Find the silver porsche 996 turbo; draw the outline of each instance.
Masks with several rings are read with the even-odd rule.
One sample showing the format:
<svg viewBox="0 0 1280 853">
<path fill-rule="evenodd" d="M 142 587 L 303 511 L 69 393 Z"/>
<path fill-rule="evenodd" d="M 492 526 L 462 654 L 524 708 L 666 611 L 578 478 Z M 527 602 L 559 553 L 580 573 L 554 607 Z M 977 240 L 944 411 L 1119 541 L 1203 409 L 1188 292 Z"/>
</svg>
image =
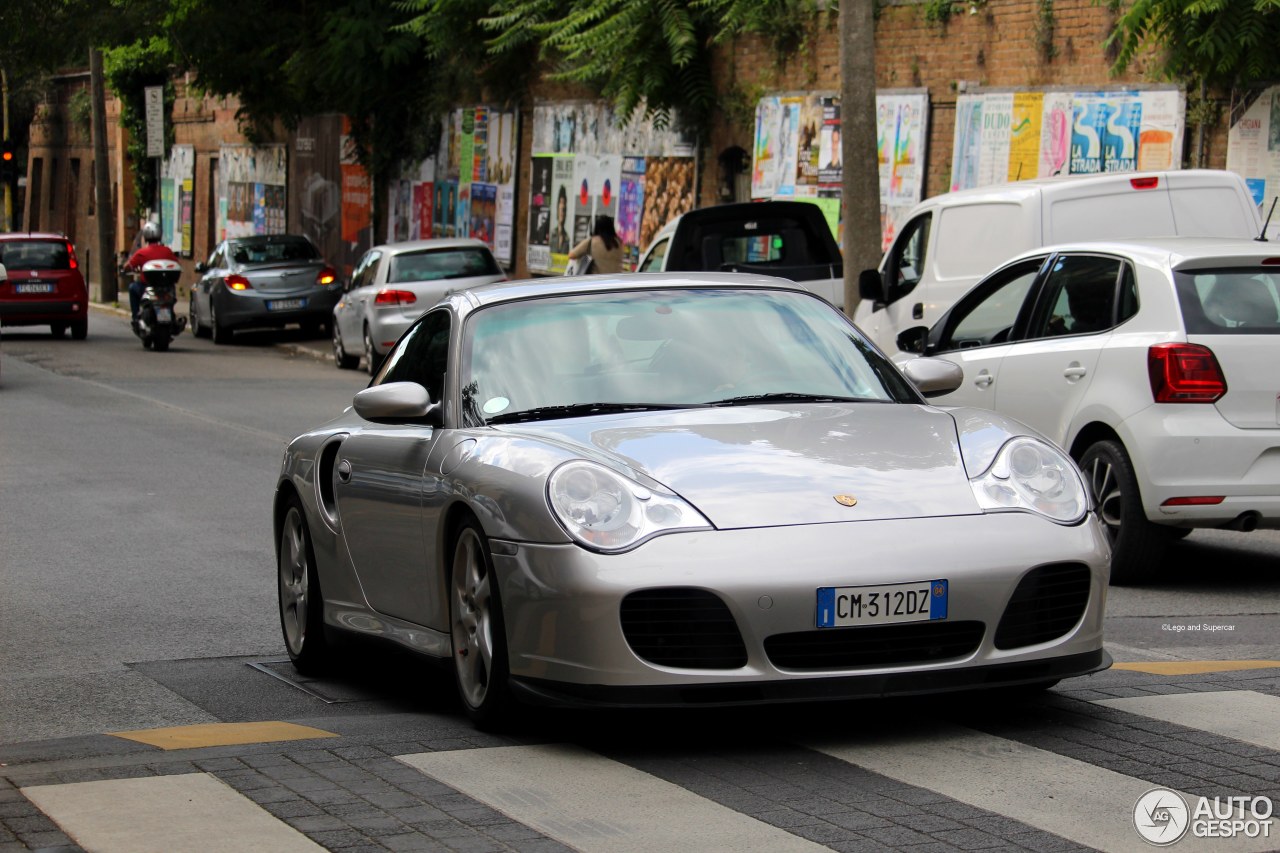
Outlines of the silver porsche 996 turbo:
<svg viewBox="0 0 1280 853">
<path fill-rule="evenodd" d="M 452 294 L 412 325 L 344 415 L 293 440 L 285 454 L 274 505 L 280 615 L 288 653 L 300 671 L 319 669 L 332 659 L 332 631 L 377 635 L 452 664 L 462 703 L 478 725 L 494 724 L 522 702 L 567 705 L 681 705 L 851 698 L 1015 685 L 1045 686 L 1110 665 L 1101 642 L 1109 549 L 1079 471 L 1061 450 L 1019 423 L 984 410 L 933 408 L 923 398 L 955 389 L 963 377 L 951 362 L 919 358 L 896 369 L 835 307 L 785 281 L 747 275 L 631 274 L 484 285 Z"/>
</svg>

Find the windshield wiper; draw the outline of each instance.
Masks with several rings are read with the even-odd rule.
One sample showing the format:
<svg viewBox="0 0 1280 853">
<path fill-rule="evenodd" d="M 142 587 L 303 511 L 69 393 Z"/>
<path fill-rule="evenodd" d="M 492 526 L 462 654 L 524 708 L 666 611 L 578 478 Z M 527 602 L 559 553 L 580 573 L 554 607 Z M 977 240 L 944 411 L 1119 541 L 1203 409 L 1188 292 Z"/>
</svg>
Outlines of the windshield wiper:
<svg viewBox="0 0 1280 853">
<path fill-rule="evenodd" d="M 878 398 L 845 396 L 791 392 L 770 393 L 739 396 L 711 402 L 707 404 L 716 407 L 724 407 L 762 403 L 789 402 L 866 402 L 875 403 L 890 402 Z"/>
<path fill-rule="evenodd" d="M 538 407 L 510 412 L 504 412 L 488 418 L 486 422 L 491 425 L 495 424 L 564 418 L 624 412 L 637 412 L 663 410 L 673 410 L 706 407 L 704 403 L 639 403 L 595 402 L 575 404 Z"/>
</svg>

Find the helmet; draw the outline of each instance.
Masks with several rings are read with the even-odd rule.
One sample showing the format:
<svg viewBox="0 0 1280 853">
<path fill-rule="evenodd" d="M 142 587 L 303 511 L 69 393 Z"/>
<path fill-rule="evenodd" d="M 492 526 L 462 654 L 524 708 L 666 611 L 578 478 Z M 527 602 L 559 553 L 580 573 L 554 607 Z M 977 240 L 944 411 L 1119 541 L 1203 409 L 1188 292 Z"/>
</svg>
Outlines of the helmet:
<svg viewBox="0 0 1280 853">
<path fill-rule="evenodd" d="M 154 222 L 148 221 L 143 226 L 142 231 L 142 235 L 145 242 L 152 243 L 159 242 L 160 238 L 160 232 L 159 228 Z"/>
</svg>

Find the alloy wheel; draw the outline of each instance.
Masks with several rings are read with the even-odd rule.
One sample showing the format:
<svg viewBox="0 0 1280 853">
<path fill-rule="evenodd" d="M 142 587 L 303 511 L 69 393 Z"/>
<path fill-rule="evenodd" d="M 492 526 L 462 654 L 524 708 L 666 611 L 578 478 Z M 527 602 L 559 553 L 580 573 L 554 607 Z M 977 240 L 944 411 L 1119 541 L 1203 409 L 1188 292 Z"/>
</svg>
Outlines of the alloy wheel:
<svg viewBox="0 0 1280 853">
<path fill-rule="evenodd" d="M 458 684 L 463 697 L 473 709 L 483 704 L 489 690 L 494 666 L 494 631 L 492 581 L 479 536 L 474 529 L 469 527 L 463 530 L 455 547 L 452 584 L 453 607 L 452 636 Z"/>
<path fill-rule="evenodd" d="M 307 638 L 309 594 L 307 552 L 304 529 L 300 510 L 296 506 L 290 508 L 284 521 L 279 562 L 279 594 L 281 619 L 285 638 L 290 652 L 296 656 L 303 652 Z"/>
<path fill-rule="evenodd" d="M 1123 496 L 1120 483 L 1110 462 L 1101 456 L 1095 456 L 1089 461 L 1086 473 L 1089 486 L 1100 517 L 1106 526 L 1109 538 L 1113 543 L 1118 538 L 1122 523 Z"/>
</svg>

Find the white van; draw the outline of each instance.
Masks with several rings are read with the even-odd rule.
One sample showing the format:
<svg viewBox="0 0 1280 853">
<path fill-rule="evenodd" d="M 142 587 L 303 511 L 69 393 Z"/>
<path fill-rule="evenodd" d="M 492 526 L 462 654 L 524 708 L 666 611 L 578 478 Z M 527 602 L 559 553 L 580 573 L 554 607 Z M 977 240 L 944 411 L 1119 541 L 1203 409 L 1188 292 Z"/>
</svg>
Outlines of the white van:
<svg viewBox="0 0 1280 853">
<path fill-rule="evenodd" d="M 1262 219 L 1243 178 L 1234 172 L 1214 170 L 1181 170 L 1029 180 L 944 194 L 927 199 L 915 207 L 876 270 L 863 271 L 859 282 L 862 299 L 853 317 L 857 325 L 888 353 L 898 353 L 897 334 L 913 326 L 932 326 L 950 306 L 984 275 L 1015 254 L 1044 245 L 1092 240 L 1169 236 L 1258 237 L 1263 229 Z"/>
</svg>

